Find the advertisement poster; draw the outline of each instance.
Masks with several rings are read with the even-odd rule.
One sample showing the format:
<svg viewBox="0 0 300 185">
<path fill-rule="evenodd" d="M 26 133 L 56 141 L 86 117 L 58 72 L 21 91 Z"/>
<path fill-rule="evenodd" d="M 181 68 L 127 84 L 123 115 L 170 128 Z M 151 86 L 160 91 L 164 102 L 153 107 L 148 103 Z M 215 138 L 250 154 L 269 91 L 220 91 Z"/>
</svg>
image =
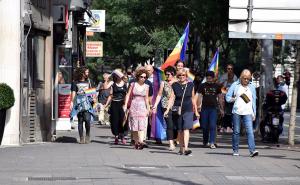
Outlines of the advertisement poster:
<svg viewBox="0 0 300 185">
<path fill-rule="evenodd" d="M 101 41 L 87 41 L 86 44 L 86 57 L 103 57 L 103 42 Z"/>
<path fill-rule="evenodd" d="M 58 84 L 58 118 L 70 118 L 70 114 L 71 94 L 71 84 Z"/>
</svg>

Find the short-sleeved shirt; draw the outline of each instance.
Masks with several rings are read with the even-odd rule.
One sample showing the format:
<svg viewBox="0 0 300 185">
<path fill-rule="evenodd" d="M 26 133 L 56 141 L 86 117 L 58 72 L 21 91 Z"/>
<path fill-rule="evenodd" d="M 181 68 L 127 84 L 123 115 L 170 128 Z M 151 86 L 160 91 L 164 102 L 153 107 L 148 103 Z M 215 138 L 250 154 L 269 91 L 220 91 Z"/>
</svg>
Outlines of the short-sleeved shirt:
<svg viewBox="0 0 300 185">
<path fill-rule="evenodd" d="M 182 99 L 185 87 L 186 87 L 186 90 L 182 104 L 182 112 L 193 112 L 192 95 L 194 87 L 194 84 L 191 82 L 186 83 L 188 84 L 180 84 L 179 82 L 175 82 L 172 84 L 172 88 L 174 92 L 175 96 L 174 106 L 180 106 L 181 104 Z"/>
<path fill-rule="evenodd" d="M 71 91 L 73 91 L 77 93 L 78 94 L 84 94 L 84 91 L 90 88 L 90 83 L 87 81 L 74 81 L 76 82 L 72 82 L 71 87 Z"/>
<path fill-rule="evenodd" d="M 197 92 L 203 95 L 202 103 L 202 107 L 205 108 L 216 107 L 218 106 L 217 95 L 221 93 L 221 86 L 215 83 L 210 83 L 206 82 L 202 84 L 201 84 Z"/>
</svg>

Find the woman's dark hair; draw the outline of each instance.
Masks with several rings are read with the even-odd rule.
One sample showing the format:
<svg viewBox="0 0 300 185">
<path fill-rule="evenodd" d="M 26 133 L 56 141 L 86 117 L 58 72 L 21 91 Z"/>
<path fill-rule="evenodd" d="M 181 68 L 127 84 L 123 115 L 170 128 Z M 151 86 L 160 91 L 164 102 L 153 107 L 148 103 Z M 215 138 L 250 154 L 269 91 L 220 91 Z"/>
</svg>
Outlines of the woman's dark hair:
<svg viewBox="0 0 300 185">
<path fill-rule="evenodd" d="M 81 66 L 83 67 L 78 67 L 80 68 L 75 69 L 74 76 L 74 80 L 77 81 L 81 80 L 83 77 L 85 73 L 85 72 L 88 68 L 85 66 Z"/>
<path fill-rule="evenodd" d="M 164 74 L 169 73 L 173 74 L 171 75 L 174 76 L 176 75 L 176 69 L 174 67 L 170 66 L 169 66 L 164 70 Z"/>
<path fill-rule="evenodd" d="M 212 71 L 207 71 L 205 75 L 206 77 L 210 77 L 214 78 L 215 77 L 215 73 Z"/>
<path fill-rule="evenodd" d="M 184 66 L 185 66 L 184 62 L 180 60 L 178 60 L 175 64 L 176 67 L 178 63 L 182 63 L 183 65 Z"/>
</svg>

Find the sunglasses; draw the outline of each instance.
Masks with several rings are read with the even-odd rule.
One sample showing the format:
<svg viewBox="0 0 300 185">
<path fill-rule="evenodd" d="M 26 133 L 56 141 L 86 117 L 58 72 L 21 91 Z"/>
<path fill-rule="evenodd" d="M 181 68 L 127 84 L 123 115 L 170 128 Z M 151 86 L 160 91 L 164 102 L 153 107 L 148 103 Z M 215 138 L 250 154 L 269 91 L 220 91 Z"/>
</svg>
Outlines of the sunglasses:
<svg viewBox="0 0 300 185">
<path fill-rule="evenodd" d="M 148 77 L 144 76 L 140 76 L 140 78 L 146 79 Z"/>
<path fill-rule="evenodd" d="M 184 74 L 180 74 L 178 75 L 176 76 L 178 77 L 187 76 Z"/>
<path fill-rule="evenodd" d="M 233 68 L 227 68 L 227 70 L 233 70 Z"/>
</svg>

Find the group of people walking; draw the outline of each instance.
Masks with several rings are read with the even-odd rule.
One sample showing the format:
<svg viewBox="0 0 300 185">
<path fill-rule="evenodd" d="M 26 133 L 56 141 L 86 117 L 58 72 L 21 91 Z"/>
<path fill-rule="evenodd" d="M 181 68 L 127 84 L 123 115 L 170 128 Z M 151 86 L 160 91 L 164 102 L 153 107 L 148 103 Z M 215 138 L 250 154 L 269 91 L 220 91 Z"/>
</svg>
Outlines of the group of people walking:
<svg viewBox="0 0 300 185">
<path fill-rule="evenodd" d="M 247 69 L 242 71 L 239 80 L 234 74 L 232 65 L 227 65 L 227 72 L 218 80 L 216 80 L 215 72 L 209 71 L 205 73 L 205 82 L 198 85 L 196 90 L 194 83 L 188 77 L 188 69 L 184 67 L 184 62 L 178 61 L 174 67 L 170 66 L 164 70 L 165 79 L 161 80 L 158 88 L 154 87 L 155 78 L 153 75 L 154 70 L 152 66 L 138 67 L 133 74 L 125 74 L 120 70 L 115 70 L 110 74 L 103 74 L 104 81 L 97 86 L 99 107 L 99 121 L 103 124 L 110 124 L 112 133 L 115 138 L 114 143 L 117 144 L 121 143 L 126 144 L 126 140 L 125 136 L 128 130 L 131 132 L 131 141 L 135 149 L 142 149 L 147 146 L 145 141 L 151 138 L 151 128 L 153 121 L 160 119 L 156 117 L 161 111 L 166 126 L 165 130 L 166 134 L 166 139 L 169 143 L 169 150 L 172 151 L 176 149 L 177 142 L 179 142 L 179 149 L 178 154 L 183 155 L 190 155 L 192 152 L 189 146 L 190 131 L 193 127 L 193 123 L 195 119 L 200 119 L 201 126 L 203 130 L 203 145 L 212 149 L 216 149 L 216 135 L 218 115 L 225 118 L 223 126 L 226 131 L 233 129 L 232 140 L 233 156 L 239 155 L 239 140 L 241 119 L 245 126 L 247 134 L 250 157 L 258 156 L 258 151 L 255 150 L 255 146 L 252 122 L 253 122 L 256 116 L 256 97 L 255 88 L 251 81 L 251 72 Z M 87 115 L 90 111 L 90 107 L 78 112 L 78 127 L 80 139 L 80 143 L 88 143 L 90 136 L 90 120 Z M 84 72 L 80 72 L 80 78 L 72 84 L 72 97 L 73 103 L 82 90 L 90 87 Z M 82 130 L 83 124 L 85 120 L 86 136 L 84 139 Z M 153 138 L 159 142 L 161 138 Z M 88 105 L 92 107 L 93 102 Z"/>
</svg>

